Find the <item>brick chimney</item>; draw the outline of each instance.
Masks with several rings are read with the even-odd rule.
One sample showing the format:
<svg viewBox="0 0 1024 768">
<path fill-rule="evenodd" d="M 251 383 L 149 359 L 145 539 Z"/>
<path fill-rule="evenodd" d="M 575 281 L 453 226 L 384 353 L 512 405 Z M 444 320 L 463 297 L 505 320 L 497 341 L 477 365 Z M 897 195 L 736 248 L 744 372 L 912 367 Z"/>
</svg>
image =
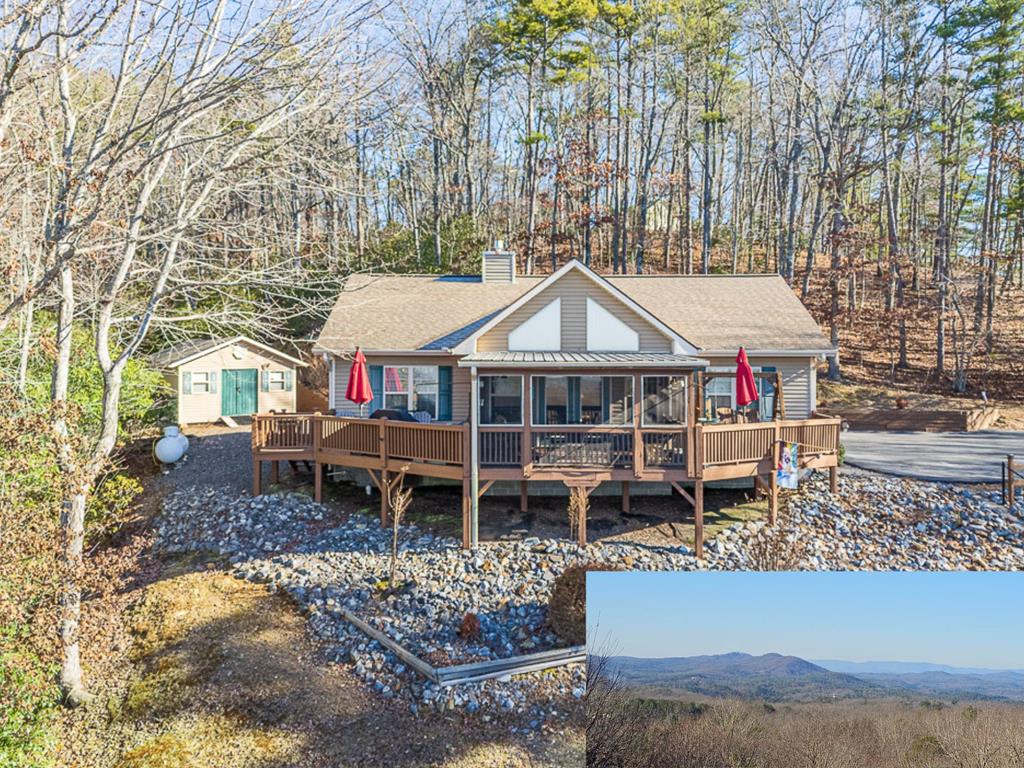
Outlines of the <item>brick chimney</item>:
<svg viewBox="0 0 1024 768">
<path fill-rule="evenodd" d="M 504 241 L 496 240 L 492 249 L 483 252 L 482 259 L 482 283 L 514 283 L 516 278 L 516 270 L 515 253 L 504 248 Z"/>
</svg>

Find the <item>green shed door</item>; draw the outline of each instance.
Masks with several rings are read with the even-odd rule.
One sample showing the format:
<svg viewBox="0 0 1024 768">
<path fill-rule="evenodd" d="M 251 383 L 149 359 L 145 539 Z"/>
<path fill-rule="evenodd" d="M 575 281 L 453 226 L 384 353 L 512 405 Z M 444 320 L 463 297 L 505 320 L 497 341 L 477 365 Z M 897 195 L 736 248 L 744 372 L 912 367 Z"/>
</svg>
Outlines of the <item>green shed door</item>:
<svg viewBox="0 0 1024 768">
<path fill-rule="evenodd" d="M 258 369 L 242 369 L 228 370 L 222 370 L 221 385 L 222 415 L 231 416 L 249 415 L 258 411 L 257 401 L 258 393 Z"/>
</svg>

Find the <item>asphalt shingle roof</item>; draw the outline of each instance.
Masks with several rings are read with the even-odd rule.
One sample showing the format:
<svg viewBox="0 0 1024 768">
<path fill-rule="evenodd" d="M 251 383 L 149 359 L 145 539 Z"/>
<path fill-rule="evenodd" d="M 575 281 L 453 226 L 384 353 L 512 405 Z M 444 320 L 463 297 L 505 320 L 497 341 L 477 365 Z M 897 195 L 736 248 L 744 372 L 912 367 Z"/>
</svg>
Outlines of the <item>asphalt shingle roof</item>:
<svg viewBox="0 0 1024 768">
<path fill-rule="evenodd" d="M 366 351 L 441 350 L 459 343 L 545 278 L 519 276 L 514 283 L 484 283 L 474 276 L 403 275 L 357 275 L 348 279 L 317 341 L 317 348 L 348 356 L 358 344 Z M 776 275 L 704 276 L 608 276 L 604 278 L 702 351 L 733 351 L 742 345 L 749 350 L 799 351 L 824 351 L 831 346 L 806 308 L 783 279 Z"/>
</svg>

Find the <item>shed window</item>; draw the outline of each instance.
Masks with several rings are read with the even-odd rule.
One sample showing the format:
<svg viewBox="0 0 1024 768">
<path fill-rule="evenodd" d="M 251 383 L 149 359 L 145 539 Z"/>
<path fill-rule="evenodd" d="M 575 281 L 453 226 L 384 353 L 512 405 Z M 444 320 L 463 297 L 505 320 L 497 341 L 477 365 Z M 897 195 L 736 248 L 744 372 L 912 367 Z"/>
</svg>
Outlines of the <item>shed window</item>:
<svg viewBox="0 0 1024 768">
<path fill-rule="evenodd" d="M 208 372 L 191 372 L 191 394 L 205 394 L 210 392 L 210 376 Z"/>
<path fill-rule="evenodd" d="M 284 391 L 286 387 L 285 376 L 285 371 L 269 371 L 268 386 L 268 391 Z"/>
</svg>

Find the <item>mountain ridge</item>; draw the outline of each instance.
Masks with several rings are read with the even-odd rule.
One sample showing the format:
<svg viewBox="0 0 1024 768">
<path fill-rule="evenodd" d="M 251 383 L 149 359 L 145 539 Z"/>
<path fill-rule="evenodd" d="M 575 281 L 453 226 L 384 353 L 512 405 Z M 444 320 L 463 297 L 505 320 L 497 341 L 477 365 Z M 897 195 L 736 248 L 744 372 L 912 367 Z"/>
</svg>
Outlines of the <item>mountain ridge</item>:
<svg viewBox="0 0 1024 768">
<path fill-rule="evenodd" d="M 607 659 L 606 673 L 620 677 L 627 686 L 666 690 L 681 690 L 708 696 L 762 699 L 769 701 L 805 701 L 842 698 L 933 697 L 956 699 L 1024 701 L 1024 673 L 1014 670 L 991 670 L 985 673 L 953 671 L 932 668 L 940 665 L 918 664 L 924 671 L 874 672 L 851 673 L 834 670 L 796 656 L 773 653 L 754 655 L 738 652 L 723 654 L 650 658 L 613 655 Z M 895 664 L 915 665 L 914 661 Z"/>
</svg>

